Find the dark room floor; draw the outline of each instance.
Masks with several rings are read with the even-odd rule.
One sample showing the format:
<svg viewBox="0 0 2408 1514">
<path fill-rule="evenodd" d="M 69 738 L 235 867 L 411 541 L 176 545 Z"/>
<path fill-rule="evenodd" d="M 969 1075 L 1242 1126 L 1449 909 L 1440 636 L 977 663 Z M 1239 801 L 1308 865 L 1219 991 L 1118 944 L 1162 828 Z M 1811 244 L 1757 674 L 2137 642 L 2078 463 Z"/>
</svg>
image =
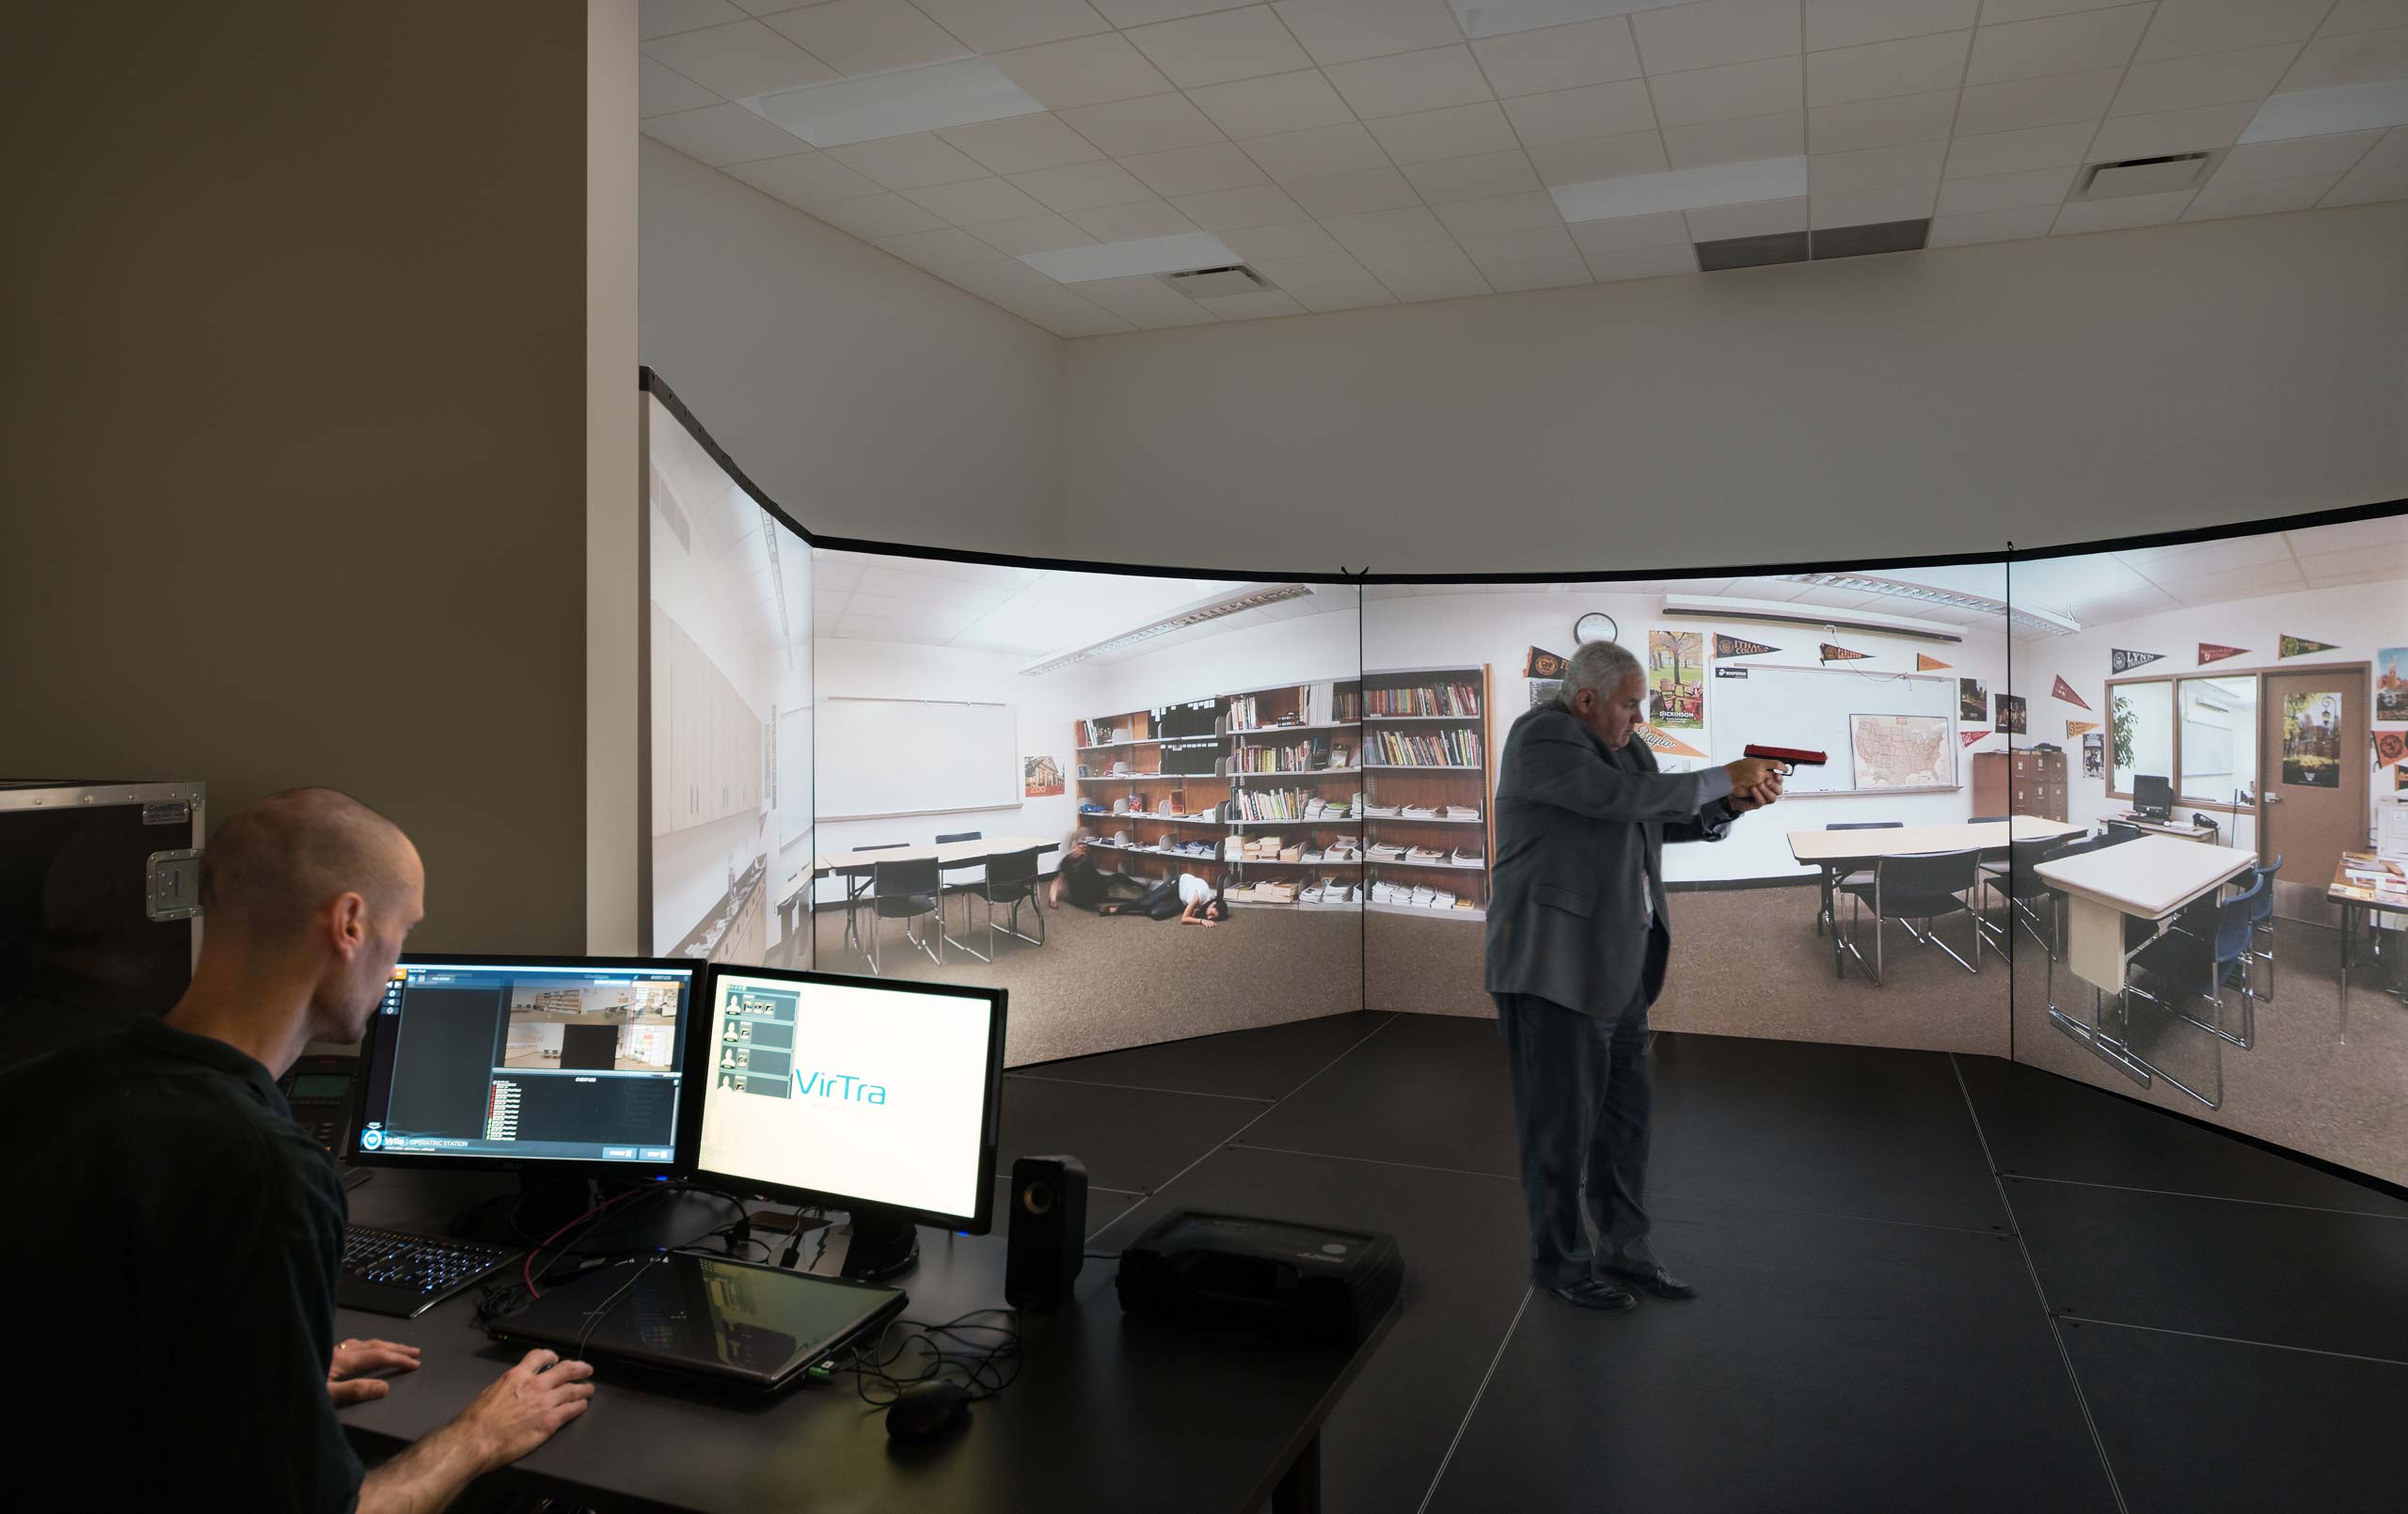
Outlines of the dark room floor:
<svg viewBox="0 0 2408 1514">
<path fill-rule="evenodd" d="M 1090 1169 L 1095 1249 L 1112 1251 L 1169 1207 L 1186 1205 L 1387 1231 L 1408 1265 L 1402 1317 L 1324 1433 L 1325 1502 L 1337 1514 L 1531 1507 L 1645 1511 L 2374 1508 L 2399 1501 L 2394 1435 L 2408 1401 L 2408 1204 L 2114 1096 L 1989 1057 L 1666 1033 L 1656 1037 L 1653 1196 L 1659 1251 L 1703 1297 L 1610 1317 L 1583 1313 L 1527 1288 L 1504 1061 L 1493 1021 L 1434 1016 L 1352 1014 L 1025 1067 L 1007 1077 L 1002 1152 L 1078 1154 Z"/>
</svg>

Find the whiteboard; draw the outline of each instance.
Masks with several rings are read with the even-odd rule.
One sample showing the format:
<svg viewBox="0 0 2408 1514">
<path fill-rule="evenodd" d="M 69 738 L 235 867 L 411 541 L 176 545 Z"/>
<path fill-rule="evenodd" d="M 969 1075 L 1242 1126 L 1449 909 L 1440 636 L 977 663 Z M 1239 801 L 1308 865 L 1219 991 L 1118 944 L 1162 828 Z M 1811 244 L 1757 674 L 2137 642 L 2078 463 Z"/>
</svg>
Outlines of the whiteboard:
<svg viewBox="0 0 2408 1514">
<path fill-rule="evenodd" d="M 1949 754 L 1950 790 L 1962 784 L 1956 732 L 1957 686 L 1955 675 L 1860 672 L 1851 669 L 1782 667 L 1744 659 L 1715 659 L 1705 678 L 1706 717 L 1714 763 L 1719 765 L 1739 759 L 1750 743 L 1822 749 L 1830 756 L 1826 766 L 1799 768 L 1785 781 L 1785 795 L 1933 792 L 1929 789 L 1855 789 L 1850 718 L 1855 715 L 1926 716 L 1945 718 L 1954 750 Z M 1746 669 L 1746 678 L 1719 677 L 1723 669 Z"/>
<path fill-rule="evenodd" d="M 819 702 L 814 774 L 818 819 L 831 820 L 1018 807 L 1022 802 L 1016 707 L 1004 703 L 839 698 Z"/>
</svg>

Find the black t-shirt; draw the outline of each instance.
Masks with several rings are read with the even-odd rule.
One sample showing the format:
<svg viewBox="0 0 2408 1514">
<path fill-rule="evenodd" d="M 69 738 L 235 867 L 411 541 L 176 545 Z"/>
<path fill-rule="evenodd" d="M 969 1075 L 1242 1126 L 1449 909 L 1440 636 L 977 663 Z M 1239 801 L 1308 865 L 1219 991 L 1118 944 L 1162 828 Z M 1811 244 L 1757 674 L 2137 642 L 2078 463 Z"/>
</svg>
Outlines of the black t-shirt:
<svg viewBox="0 0 2408 1514">
<path fill-rule="evenodd" d="M 1082 908 L 1092 908 L 1107 898 L 1111 880 L 1099 869 L 1092 850 L 1076 857 L 1066 859 L 1059 869 L 1069 903 Z"/>
<path fill-rule="evenodd" d="M 356 1506 L 363 1474 L 325 1394 L 346 1201 L 330 1159 L 303 1134 L 264 1067 L 230 1045 L 147 1021 L 0 1073 L 0 1148 L 15 1159 L 9 1216 L 0 1229 L 0 1292 L 13 1317 L 5 1352 L 13 1482 L 29 1472 L 36 1486 L 80 1486 L 111 1504 L 342 1512 Z"/>
</svg>

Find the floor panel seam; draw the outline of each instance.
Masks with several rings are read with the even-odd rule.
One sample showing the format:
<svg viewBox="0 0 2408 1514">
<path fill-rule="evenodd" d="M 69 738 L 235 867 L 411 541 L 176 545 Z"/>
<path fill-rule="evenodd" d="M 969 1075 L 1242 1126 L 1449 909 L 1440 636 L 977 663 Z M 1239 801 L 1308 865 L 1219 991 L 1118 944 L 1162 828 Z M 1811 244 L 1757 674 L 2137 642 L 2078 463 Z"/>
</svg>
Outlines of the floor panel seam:
<svg viewBox="0 0 2408 1514">
<path fill-rule="evenodd" d="M 1471 1169 L 1460 1169 L 1437 1165 L 1363 1157 L 1294 1148 L 1275 1147 L 1254 1143 L 1243 1143 L 1244 1150 L 1402 1168 L 1412 1170 L 1471 1176 L 1508 1182 L 1519 1182 L 1516 1175 L 1493 1173 Z M 1234 1135 L 1228 1144 L 1241 1145 Z"/>
<path fill-rule="evenodd" d="M 2100 1317 L 2068 1311 L 2058 1317 L 2068 1321 L 2182 1337 L 2200 1339 L 2408 1368 L 2408 1358 L 2378 1356 L 2202 1332 L 2188 1331 Z"/>
<path fill-rule="evenodd" d="M 2408 1213 L 2392 1213 L 2349 1209 L 2319 1205 L 2306 1205 L 2185 1191 L 2162 1190 L 2133 1185 L 2053 1177 L 2017 1171 L 2004 1175 L 2024 1181 L 2033 1181 L 2219 1202 L 2276 1207 L 2384 1221 L 2408 1222 Z"/>
<path fill-rule="evenodd" d="M 1440 1484 L 1497 1368 L 1535 1292 L 1534 1285 L 1527 1286 L 1523 1297 L 1497 1347 L 1434 1475 L 1415 1514 L 1426 1514 Z"/>
<path fill-rule="evenodd" d="M 1032 1074 L 1011 1073 L 1007 1077 L 1018 1080 L 1045 1082 L 1063 1085 L 1107 1088 L 1188 1096 L 1200 1096 L 1257 1103 L 1268 1103 L 1274 1101 L 1261 1096 L 1242 1096 L 1190 1090 L 1163 1088 L 1146 1085 L 1133 1085 L 1078 1079 L 1054 1078 Z"/>
</svg>

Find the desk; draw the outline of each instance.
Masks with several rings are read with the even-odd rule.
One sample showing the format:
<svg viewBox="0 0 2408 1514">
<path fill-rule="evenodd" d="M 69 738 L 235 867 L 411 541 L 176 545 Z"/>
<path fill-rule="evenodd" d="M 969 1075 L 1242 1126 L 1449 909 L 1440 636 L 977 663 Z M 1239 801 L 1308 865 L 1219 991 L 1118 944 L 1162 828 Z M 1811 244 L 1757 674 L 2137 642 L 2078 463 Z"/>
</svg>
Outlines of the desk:
<svg viewBox="0 0 2408 1514">
<path fill-rule="evenodd" d="M 2036 875 L 2068 898 L 2066 960 L 2077 976 L 2094 986 L 2094 1019 L 2086 1025 L 2059 1011 L 2053 1001 L 2052 961 L 2049 985 L 2051 1022 L 2144 1087 L 2159 1077 L 2213 1109 L 2221 1102 L 2221 1036 L 2216 1041 L 2218 1097 L 2210 1098 L 2159 1070 L 2131 1049 L 2125 1038 L 2107 1035 L 2099 1013 L 2105 995 L 2115 995 L 2123 1005 L 2131 960 L 2167 931 L 2179 909 L 2253 868 L 2257 858 L 2235 848 L 2202 844 L 2161 835 L 2145 835 L 2133 842 L 2036 865 Z M 2146 921 L 2152 929 L 2138 944 L 2127 944 L 2126 920 Z"/>
<path fill-rule="evenodd" d="M 1787 832 L 1787 839 L 1794 860 L 1819 868 L 1820 908 L 1815 922 L 1818 931 L 1827 921 L 1832 922 L 1835 965 L 1840 952 L 1833 908 L 1835 880 L 1883 858 L 1966 850 L 2004 852 L 2012 842 L 2077 837 L 2084 832 L 2084 827 L 2020 813 L 2004 821 L 1924 825 L 1867 829 L 1812 829 Z"/>
<path fill-rule="evenodd" d="M 897 847 L 816 855 L 812 861 L 811 879 L 836 875 L 851 878 L 869 875 L 879 862 L 935 859 L 940 865 L 940 874 L 947 868 L 983 864 L 999 856 L 1035 849 L 1041 855 L 1059 850 L 1060 842 L 1026 836 L 1003 836 L 914 847 Z M 847 938 L 857 951 L 863 950 L 848 910 Z M 796 891 L 788 898 L 800 898 L 804 891 L 799 876 L 788 885 Z M 947 936 L 946 941 L 975 955 L 979 954 Z M 939 914 L 939 930 L 943 931 L 943 916 Z"/>
<path fill-rule="evenodd" d="M 2189 822 L 2158 821 L 2127 814 L 2100 816 L 2100 824 L 2129 825 L 2146 833 L 2212 844 L 2221 844 L 2221 828 L 2200 828 Z"/>
<path fill-rule="evenodd" d="M 2341 923 L 2339 983 L 2341 1004 L 2340 1039 L 2346 1043 L 2350 1011 L 2350 975 L 2360 910 L 2378 915 L 2388 913 L 2408 914 L 2408 899 L 2384 895 L 2369 886 L 2351 882 L 2346 875 L 2351 862 L 2346 856 L 2337 861 L 2334 879 L 2328 890 L 2327 899 L 2340 908 Z M 2397 984 L 2389 990 L 2396 999 L 2408 1002 L 2408 988 Z M 2382 954 L 2379 940 L 2374 952 L 2379 962 Z"/>
<path fill-rule="evenodd" d="M 1359 1347 L 1284 1340 L 1244 1330 L 1182 1327 L 1120 1313 L 1113 1286 L 1114 1262 L 1087 1261 L 1069 1306 L 1019 1318 L 1023 1354 L 1017 1380 L 999 1396 L 972 1406 L 970 1425 L 947 1440 L 922 1446 L 892 1446 L 879 1413 L 859 1402 L 849 1374 L 769 1397 L 714 1398 L 602 1364 L 588 1411 L 516 1466 L 516 1476 L 558 1489 L 565 1500 L 599 1506 L 742 1511 L 1070 1511 L 1169 1508 L 1252 1513 L 1267 1499 L 1282 1514 L 1319 1509 L 1319 1430 L 1397 1317 L 1392 1311 Z M 421 1348 L 421 1367 L 394 1379 L 388 1396 L 339 1411 L 355 1443 L 391 1449 L 439 1427 L 523 1352 L 494 1345 L 473 1322 L 474 1289 L 411 1321 L 339 1310 L 336 1336 L 394 1338 Z M 1006 1236 L 957 1237 L 924 1227 L 920 1265 L 897 1283 L 909 1293 L 908 1318 L 935 1322 L 1002 1302 Z M 356 1222 L 382 1225 L 444 1209 L 410 1195 L 388 1168 L 351 1198 Z M 725 1201 L 687 1194 L 655 1222 L 659 1237 L 680 1239 L 725 1221 Z M 820 1270 L 832 1273 L 845 1241 L 836 1237 Z"/>
</svg>

